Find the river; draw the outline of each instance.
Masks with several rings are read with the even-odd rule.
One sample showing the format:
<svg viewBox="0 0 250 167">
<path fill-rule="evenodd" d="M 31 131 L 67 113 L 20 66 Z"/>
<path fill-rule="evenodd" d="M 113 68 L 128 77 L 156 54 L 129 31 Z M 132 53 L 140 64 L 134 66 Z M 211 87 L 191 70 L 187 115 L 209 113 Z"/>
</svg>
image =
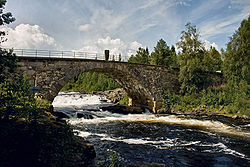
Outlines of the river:
<svg viewBox="0 0 250 167">
<path fill-rule="evenodd" d="M 85 138 L 93 144 L 97 154 L 96 163 L 100 163 L 108 152 L 114 152 L 119 156 L 119 160 L 126 163 L 142 164 L 151 163 L 164 164 L 165 166 L 182 167 L 190 166 L 213 167 L 235 167 L 250 166 L 250 124 L 244 125 L 238 125 L 237 122 L 231 119 L 217 118 L 212 119 L 207 117 L 164 115 L 155 115 L 150 113 L 138 114 L 131 114 L 125 115 L 112 113 L 108 111 L 100 111 L 97 107 L 113 105 L 105 96 L 97 95 L 83 94 L 76 92 L 60 92 L 54 100 L 53 105 L 58 111 L 66 113 L 70 116 L 69 122 L 78 133 L 81 136 Z M 76 118 L 79 113 L 85 114 L 83 118 Z"/>
</svg>

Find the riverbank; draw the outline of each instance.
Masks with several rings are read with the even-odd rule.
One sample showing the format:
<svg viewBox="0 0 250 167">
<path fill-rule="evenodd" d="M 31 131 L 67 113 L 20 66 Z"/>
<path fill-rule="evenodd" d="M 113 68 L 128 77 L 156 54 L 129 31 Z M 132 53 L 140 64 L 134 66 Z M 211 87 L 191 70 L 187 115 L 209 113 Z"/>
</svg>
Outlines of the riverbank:
<svg viewBox="0 0 250 167">
<path fill-rule="evenodd" d="M 77 136 L 69 124 L 62 120 L 58 120 L 55 116 L 52 116 L 53 112 L 50 115 L 48 111 L 43 117 L 38 120 L 34 121 L 28 121 L 22 118 L 16 120 L 12 119 L 0 121 L 0 166 L 11 167 L 24 166 L 28 167 L 31 166 L 52 167 L 71 166 L 77 167 L 94 166 L 94 159 L 96 155 L 94 148 L 88 141 L 81 137 Z"/>
<path fill-rule="evenodd" d="M 157 114 L 160 115 L 168 114 L 171 115 L 175 115 L 192 116 L 201 117 L 205 117 L 213 119 L 220 118 L 231 119 L 238 123 L 239 124 L 243 125 L 246 124 L 250 124 L 250 119 L 249 117 L 245 115 L 241 116 L 235 115 L 231 115 L 219 112 L 213 111 L 208 109 L 208 107 L 204 106 L 203 107 L 187 111 L 183 111 L 179 110 L 162 108 L 163 109 L 158 110 Z"/>
</svg>

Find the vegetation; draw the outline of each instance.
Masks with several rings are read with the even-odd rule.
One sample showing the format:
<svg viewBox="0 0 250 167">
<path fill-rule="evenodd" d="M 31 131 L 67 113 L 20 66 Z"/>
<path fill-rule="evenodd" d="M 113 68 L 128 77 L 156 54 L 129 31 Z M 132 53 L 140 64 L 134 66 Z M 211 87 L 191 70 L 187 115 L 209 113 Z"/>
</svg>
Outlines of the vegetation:
<svg viewBox="0 0 250 167">
<path fill-rule="evenodd" d="M 87 147 L 81 143 L 82 141 L 76 136 L 75 136 L 73 131 L 67 123 L 55 121 L 55 119 L 51 114 L 48 109 L 49 108 L 48 103 L 36 99 L 30 91 L 30 87 L 24 74 L 18 70 L 17 58 L 12 50 L 5 50 L 0 48 L 0 151 L 0 166 L 10 167 L 21 166 L 34 166 L 47 167 L 54 166 L 52 167 L 61 166 L 80 166 L 80 164 L 86 164 L 88 157 L 86 153 Z M 15 20 L 10 13 L 2 14 L 6 1 L 4 0 L 0 0 L 0 25 L 7 24 Z M 1 42 L 3 42 L 7 39 L 4 38 L 5 32 L 1 32 Z M 94 154 L 89 157 L 93 158 Z"/>
<path fill-rule="evenodd" d="M 0 50 L 0 66 L 1 70 L 0 81 L 0 140 L 0 166 L 10 167 L 17 166 L 71 166 L 77 166 L 77 163 L 83 163 L 87 161 L 85 154 L 86 147 L 80 143 L 80 140 L 75 136 L 73 131 L 66 122 L 57 122 L 50 116 L 46 102 L 42 102 L 34 98 L 34 96 L 30 91 L 30 89 L 26 79 L 22 72 L 17 71 L 17 57 L 11 51 L 4 50 Z"/>
<path fill-rule="evenodd" d="M 182 31 L 180 40 L 177 44 L 178 48 L 182 50 L 181 51 L 178 55 L 178 62 L 180 66 L 180 71 L 179 80 L 181 84 L 181 93 L 185 94 L 186 93 L 198 92 L 206 88 L 209 84 L 209 78 L 208 78 L 204 75 L 202 75 L 205 70 L 206 64 L 204 63 L 206 52 L 204 45 L 199 38 L 200 36 L 196 29 L 196 27 L 191 25 L 191 23 L 187 23 L 186 26 L 187 31 Z"/>
<path fill-rule="evenodd" d="M 241 25 L 238 29 L 233 35 L 227 45 L 227 49 L 225 53 L 224 54 L 224 62 L 223 66 L 224 74 L 228 82 L 234 80 L 238 83 L 242 82 L 240 81 L 245 81 L 249 86 L 250 82 L 250 27 L 250 17 L 249 15 L 248 19 L 242 20 Z"/>
<path fill-rule="evenodd" d="M 125 158 L 122 158 L 120 154 L 115 151 L 111 150 L 108 150 L 104 157 L 105 158 L 96 165 L 99 167 L 125 167 L 129 166 L 124 159 Z"/>
<path fill-rule="evenodd" d="M 179 80 L 181 84 L 181 92 L 174 92 L 166 91 L 163 96 L 163 107 L 169 110 L 173 109 L 182 110 L 184 111 L 201 109 L 205 107 L 207 110 L 234 115 L 246 115 L 250 116 L 250 58 L 250 38 L 249 17 L 242 21 L 241 25 L 228 42 L 226 51 L 222 50 L 220 54 L 213 46 L 208 50 L 205 49 L 204 43 L 200 40 L 200 35 L 195 26 L 190 23 L 186 23 L 186 30 L 181 32 L 181 37 L 177 45 L 177 46 L 180 51 L 177 56 L 173 45 L 170 50 L 170 48 L 163 39 L 159 40 L 153 52 L 149 54 L 148 49 L 139 48 L 135 56 L 130 57 L 129 62 L 145 64 L 149 64 L 160 65 L 168 67 L 179 67 L 180 69 Z M 211 76 L 220 75 L 216 72 L 222 73 L 225 79 L 224 84 L 217 87 L 213 86 L 215 83 L 215 79 Z"/>
<path fill-rule="evenodd" d="M 3 12 L 6 2 L 6 0 L 1 0 L 0 3 L 0 26 L 7 24 L 9 24 L 14 21 L 15 21 L 15 19 L 10 12 L 4 13 Z M 0 44 L 5 41 L 6 41 L 5 34 L 7 34 L 3 31 L 0 31 Z"/>
<path fill-rule="evenodd" d="M 160 39 L 157 43 L 156 47 L 154 49 L 150 56 L 147 46 L 146 49 L 140 47 L 135 55 L 131 55 L 131 56 L 128 61 L 130 63 L 150 64 L 155 65 L 160 65 L 170 67 L 177 67 L 177 57 L 174 46 L 171 47 L 171 49 L 163 39 Z"/>
<path fill-rule="evenodd" d="M 168 109 L 189 110 L 203 108 L 224 113 L 250 116 L 250 49 L 250 16 L 243 21 L 228 43 L 226 51 L 222 52 L 224 59 L 221 58 L 221 54 L 213 47 L 209 50 L 206 50 L 195 27 L 190 24 L 186 24 L 186 31 L 181 32 L 181 38 L 177 45 L 181 51 L 177 57 L 174 46 L 169 47 L 164 40 L 160 39 L 150 56 L 148 49 L 139 48 L 135 56 L 131 56 L 129 62 L 138 63 L 160 65 L 168 67 L 180 67 L 180 74 L 179 79 L 181 83 L 181 92 L 174 92 L 166 91 L 163 96 L 163 106 Z M 5 50 L 0 48 L 0 151 L 0 166 L 10 167 L 17 166 L 54 166 L 87 166 L 87 161 L 95 156 L 83 143 L 82 139 L 74 135 L 73 131 L 67 123 L 62 121 L 56 121 L 49 109 L 48 103 L 36 99 L 30 91 L 30 88 L 25 75 L 18 70 L 17 59 L 12 50 Z M 73 79 L 62 90 L 84 90 L 87 92 L 114 89 L 118 87 L 116 82 L 102 74 L 92 73 L 89 72 L 81 74 Z M 124 166 L 124 160 L 120 158 L 118 153 L 110 152 L 101 166 Z M 212 87 L 213 83 L 211 79 L 204 74 L 212 73 L 221 70 L 226 80 L 226 84 L 216 88 Z M 13 22 L 16 19 L 9 13 L 2 13 L 7 0 L 0 0 L 0 26 Z M 0 32 L 0 43 L 5 42 L 5 32 Z M 126 104 L 128 97 L 125 96 L 126 100 L 120 102 Z"/>
<path fill-rule="evenodd" d="M 99 91 L 112 90 L 117 88 L 120 86 L 114 80 L 106 76 L 106 75 L 94 72 L 86 72 L 77 76 L 68 82 L 62 89 L 62 90 L 77 91 L 83 91 L 88 92 Z"/>
<path fill-rule="evenodd" d="M 187 31 L 183 31 L 180 42 L 176 44 L 182 51 L 178 56 L 178 60 L 180 67 L 180 74 L 179 78 L 181 83 L 181 92 L 182 94 L 166 91 L 163 97 L 163 106 L 169 110 L 173 109 L 184 110 L 184 111 L 202 108 L 206 108 L 211 111 L 215 111 L 232 115 L 245 115 L 250 116 L 250 87 L 249 83 L 250 77 L 250 70 L 249 72 L 250 64 L 250 59 L 249 55 L 250 44 L 249 40 L 250 34 L 249 22 L 250 15 L 247 19 L 242 21 L 241 25 L 227 44 L 227 50 L 222 52 L 224 58 L 223 62 L 219 52 L 212 48 L 208 51 L 205 50 L 203 45 L 200 41 L 196 28 L 189 23 L 186 25 Z M 213 83 L 200 75 L 202 73 L 209 72 L 222 71 L 227 83 L 223 86 L 217 88 L 209 87 Z"/>
<path fill-rule="evenodd" d="M 150 57 L 149 53 L 148 48 L 145 49 L 140 47 L 139 49 L 138 47 L 138 50 L 135 56 L 133 55 L 132 54 L 128 61 L 130 63 L 136 63 L 145 64 L 149 64 L 150 62 Z"/>
<path fill-rule="evenodd" d="M 150 64 L 157 65 L 161 65 L 169 67 L 172 66 L 176 66 L 176 54 L 174 46 L 171 47 L 171 50 L 170 48 L 167 44 L 163 39 L 160 39 L 157 43 L 156 47 L 155 47 L 153 52 L 151 53 Z"/>
</svg>

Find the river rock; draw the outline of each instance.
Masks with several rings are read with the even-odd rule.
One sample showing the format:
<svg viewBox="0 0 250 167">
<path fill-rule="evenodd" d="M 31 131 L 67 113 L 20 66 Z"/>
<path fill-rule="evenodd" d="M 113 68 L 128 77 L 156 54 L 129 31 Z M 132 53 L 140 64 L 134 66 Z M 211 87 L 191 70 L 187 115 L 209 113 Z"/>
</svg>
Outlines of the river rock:
<svg viewBox="0 0 250 167">
<path fill-rule="evenodd" d="M 62 112 L 54 111 L 55 112 L 51 113 L 59 119 L 68 118 L 66 119 L 70 118 L 68 115 Z"/>
<path fill-rule="evenodd" d="M 75 163 L 75 166 L 78 167 L 93 167 L 95 166 L 95 162 L 94 160 L 96 156 L 96 153 L 93 145 L 89 142 L 83 138 L 78 136 L 75 136 L 79 139 L 78 140 L 79 147 L 82 147 L 83 148 L 82 157 L 78 157 L 79 159 L 79 161 Z"/>
<path fill-rule="evenodd" d="M 136 162 L 131 164 L 130 163 L 130 167 L 167 167 L 163 164 L 155 163 L 139 162 Z"/>
<path fill-rule="evenodd" d="M 110 90 L 102 92 L 94 92 L 94 94 L 98 94 L 108 96 L 106 97 L 114 103 L 117 103 L 124 98 L 125 93 L 126 94 L 125 90 L 121 88 L 118 88 L 114 90 Z"/>
<path fill-rule="evenodd" d="M 87 113 L 79 113 L 79 112 L 76 114 L 77 118 L 91 119 L 95 118 L 93 116 Z"/>
<path fill-rule="evenodd" d="M 120 105 L 114 105 L 112 106 L 101 107 L 98 109 L 105 111 L 109 111 L 113 113 L 129 114 L 140 114 L 145 112 L 145 108 L 141 107 L 130 106 Z"/>
</svg>

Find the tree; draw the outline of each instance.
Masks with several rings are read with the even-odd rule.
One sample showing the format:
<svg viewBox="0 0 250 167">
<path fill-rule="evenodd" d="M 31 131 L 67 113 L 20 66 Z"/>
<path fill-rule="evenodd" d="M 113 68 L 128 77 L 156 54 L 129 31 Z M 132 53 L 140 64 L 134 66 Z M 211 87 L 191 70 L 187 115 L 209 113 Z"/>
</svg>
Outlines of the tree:
<svg viewBox="0 0 250 167">
<path fill-rule="evenodd" d="M 223 70 L 222 69 L 222 62 L 223 64 L 221 56 L 221 54 L 215 49 L 216 48 L 211 46 L 210 48 L 211 49 L 207 51 L 204 57 L 203 63 L 204 67 L 204 70 L 210 72 L 214 72 Z"/>
<path fill-rule="evenodd" d="M 171 66 L 176 65 L 176 55 L 175 50 L 173 45 L 170 49 L 166 42 L 162 39 L 160 39 L 157 43 L 156 47 L 154 47 L 154 52 L 152 52 L 151 56 L 151 60 L 150 64 L 157 65 Z"/>
<path fill-rule="evenodd" d="M 15 21 L 15 19 L 10 12 L 4 13 L 3 14 L 4 7 L 6 3 L 6 0 L 0 0 L 0 26 L 7 24 L 9 24 L 14 21 Z M 4 37 L 6 33 L 2 31 L 0 31 L 0 44 L 6 40 Z"/>
<path fill-rule="evenodd" d="M 224 54 L 223 73 L 226 77 L 227 81 L 234 80 L 239 83 L 242 80 L 246 81 L 249 86 L 250 82 L 250 17 L 249 15 L 248 19 L 244 19 L 241 23 L 240 27 L 238 29 L 233 35 L 227 45 L 227 49 L 225 53 Z"/>
<path fill-rule="evenodd" d="M 27 119 L 32 120 L 37 118 L 40 111 L 36 110 L 36 102 L 33 95 L 29 90 L 29 86 L 25 77 L 22 72 L 17 70 L 18 65 L 16 56 L 13 52 L 13 50 L 6 50 L 0 48 L 0 104 L 0 119 L 14 119 L 22 117 Z M 7 0 L 0 0 L 0 26 L 11 23 L 15 20 L 11 13 L 2 13 Z M 0 32 L 0 43 L 6 41 L 5 37 L 5 32 Z"/>
<path fill-rule="evenodd" d="M 147 46 L 146 49 L 140 47 L 140 49 L 139 47 L 135 56 L 133 55 L 132 54 L 128 61 L 130 63 L 136 63 L 145 64 L 149 64 L 150 60 L 150 56 Z"/>
<path fill-rule="evenodd" d="M 188 31 L 182 31 L 180 40 L 177 44 L 177 47 L 182 50 L 181 51 L 178 55 L 178 62 L 180 66 L 180 69 L 179 80 L 181 84 L 181 92 L 184 93 L 188 93 L 197 92 L 203 89 L 206 84 L 206 81 L 204 77 L 201 77 L 202 71 L 204 70 L 203 65 L 203 61 L 205 52 L 205 48 L 203 43 L 199 40 L 200 35 L 195 26 L 191 25 L 191 23 L 187 23 L 185 26 L 187 30 Z"/>
</svg>

